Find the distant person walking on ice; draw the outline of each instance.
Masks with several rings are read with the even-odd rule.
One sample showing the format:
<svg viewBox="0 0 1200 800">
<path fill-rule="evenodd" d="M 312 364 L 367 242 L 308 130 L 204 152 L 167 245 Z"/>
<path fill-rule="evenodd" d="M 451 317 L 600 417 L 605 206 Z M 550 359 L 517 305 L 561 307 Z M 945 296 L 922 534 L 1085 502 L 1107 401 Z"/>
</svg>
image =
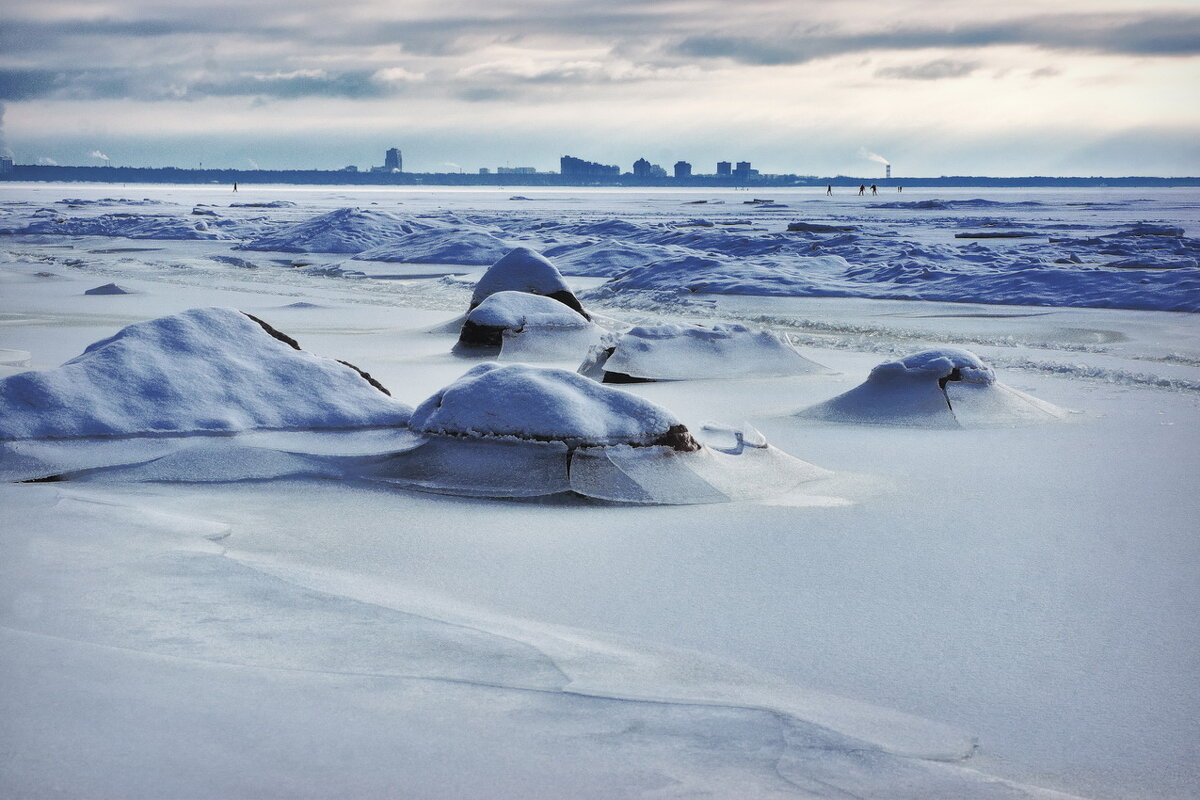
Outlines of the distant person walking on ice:
<svg viewBox="0 0 1200 800">
<path fill-rule="evenodd" d="M 234 182 L 233 187 L 233 192 L 235 192 L 235 194 L 238 190 L 237 184 L 238 183 Z"/>
<path fill-rule="evenodd" d="M 897 191 L 898 193 L 902 193 L 902 186 L 897 186 Z"/>
<path fill-rule="evenodd" d="M 832 193 L 832 185 L 828 185 L 827 188 L 826 195 L 831 197 Z"/>
<path fill-rule="evenodd" d="M 872 196 L 877 195 L 877 186 L 873 183 L 870 188 L 871 188 L 871 192 Z"/>
<path fill-rule="evenodd" d="M 865 193 L 866 188 L 865 184 L 861 184 L 859 188 L 858 195 L 862 197 Z"/>
</svg>

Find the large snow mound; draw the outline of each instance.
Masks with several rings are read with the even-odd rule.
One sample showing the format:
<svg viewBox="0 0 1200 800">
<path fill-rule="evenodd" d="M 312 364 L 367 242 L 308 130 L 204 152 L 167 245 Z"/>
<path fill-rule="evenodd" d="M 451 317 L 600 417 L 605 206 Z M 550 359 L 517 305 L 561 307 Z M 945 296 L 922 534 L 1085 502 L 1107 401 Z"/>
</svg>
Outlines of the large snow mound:
<svg viewBox="0 0 1200 800">
<path fill-rule="evenodd" d="M 472 437 L 512 437 L 526 440 L 563 442 L 571 445 L 654 444 L 682 424 L 666 409 L 630 393 L 606 387 L 570 371 L 514 364 L 487 363 L 478 365 L 416 407 L 409 425 L 416 432 Z"/>
<path fill-rule="evenodd" d="M 490 295 L 507 290 L 523 292 L 551 297 L 579 312 L 584 313 L 581 305 L 566 283 L 556 266 L 547 258 L 534 250 L 521 246 L 513 249 L 493 264 L 477 282 L 470 303 L 472 310 Z"/>
<path fill-rule="evenodd" d="M 242 249 L 293 252 L 359 253 L 391 240 L 408 235 L 428 225 L 403 219 L 385 211 L 356 208 L 342 208 L 258 237 L 242 245 Z"/>
<path fill-rule="evenodd" d="M 1061 409 L 997 381 L 993 369 L 973 353 L 962 349 L 946 347 L 924 351 L 876 366 L 863 384 L 841 395 L 801 411 L 798 416 L 828 421 L 940 428 L 952 428 L 1044 422 L 1060 419 L 1064 414 Z"/>
<path fill-rule="evenodd" d="M 600 353 L 594 364 L 586 364 L 581 369 L 586 375 L 612 383 L 633 380 L 667 380 L 808 374 L 826 371 L 824 367 L 800 354 L 791 343 L 772 331 L 752 329 L 742 324 L 719 324 L 709 327 L 667 324 L 655 326 L 638 326 L 622 334 L 606 360 Z"/>
<path fill-rule="evenodd" d="M 80 355 L 56 369 L 21 373 L 0 380 L 0 439 L 121 435 L 258 429 L 339 428 L 404 424 L 411 408 L 387 396 L 352 367 L 305 352 L 267 332 L 263 325 L 237 310 L 207 307 L 128 326 L 109 338 L 93 343 Z"/>
</svg>

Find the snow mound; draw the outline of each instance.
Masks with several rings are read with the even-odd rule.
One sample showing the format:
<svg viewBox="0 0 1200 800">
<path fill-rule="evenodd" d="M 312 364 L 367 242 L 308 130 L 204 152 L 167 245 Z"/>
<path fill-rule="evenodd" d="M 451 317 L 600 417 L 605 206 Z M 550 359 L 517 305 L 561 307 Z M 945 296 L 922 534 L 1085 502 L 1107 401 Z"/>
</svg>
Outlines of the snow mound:
<svg viewBox="0 0 1200 800">
<path fill-rule="evenodd" d="M 489 296 L 498 292 L 511 290 L 550 297 L 564 304 L 587 317 L 581 305 L 566 283 L 556 266 L 546 257 L 527 247 L 516 247 L 493 264 L 477 282 L 468 309 L 473 309 Z"/>
<path fill-rule="evenodd" d="M 299 350 L 297 345 L 249 316 L 232 309 L 210 308 L 193 310 L 128 326 L 109 338 L 93 343 L 79 356 L 54 370 L 26 372 L 0 379 L 0 439 L 50 438 L 261 429 L 337 428 L 400 425 L 406 421 L 411 408 L 389 397 L 355 368 Z"/>
<path fill-rule="evenodd" d="M 386 242 L 412 233 L 424 226 L 383 211 L 355 208 L 342 208 L 261 236 L 241 245 L 241 249 L 298 252 L 358 253 Z"/>
<path fill-rule="evenodd" d="M 840 422 L 939 428 L 954 428 L 1046 422 L 1062 418 L 1064 412 L 1059 408 L 998 382 L 992 369 L 970 351 L 947 347 L 918 352 L 901 359 L 877 365 L 863 384 L 841 395 L 801 411 L 799 417 Z"/>
<path fill-rule="evenodd" d="M 607 383 L 806 374 L 827 371 L 823 366 L 802 356 L 790 342 L 769 330 L 754 330 L 742 324 L 720 324 L 710 327 L 667 325 L 636 327 L 622 334 L 611 352 L 596 350 L 591 359 L 580 368 L 581 373 Z"/>
<path fill-rule="evenodd" d="M 705 447 L 669 411 L 637 396 L 603 386 L 566 370 L 516 365 L 481 364 L 418 406 L 411 417 L 411 431 L 428 435 L 428 443 L 391 457 L 376 470 L 376 477 L 416 489 L 467 496 L 530 497 L 571 492 L 607 501 L 641 504 L 682 504 L 723 502 L 785 492 L 802 483 L 829 475 L 827 471 L 793 458 L 769 446 L 757 432 L 738 435 L 737 447 L 727 452 Z"/>
<path fill-rule="evenodd" d="M 469 265 L 490 265 L 510 250 L 510 245 L 486 231 L 469 229 L 434 229 L 415 232 L 401 238 L 358 253 L 354 259 L 388 262 Z"/>
</svg>

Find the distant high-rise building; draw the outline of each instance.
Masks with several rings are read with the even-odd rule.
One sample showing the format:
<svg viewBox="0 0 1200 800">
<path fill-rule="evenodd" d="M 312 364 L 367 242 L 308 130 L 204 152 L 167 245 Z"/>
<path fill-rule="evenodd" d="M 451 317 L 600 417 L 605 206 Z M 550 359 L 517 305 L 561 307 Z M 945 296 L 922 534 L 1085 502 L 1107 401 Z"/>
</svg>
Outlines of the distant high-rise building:
<svg viewBox="0 0 1200 800">
<path fill-rule="evenodd" d="M 885 172 L 886 179 L 891 179 L 892 176 L 891 171 L 892 169 L 891 164 L 887 164 L 886 167 L 886 174 Z"/>
<path fill-rule="evenodd" d="M 14 161 L 12 157 L 6 156 L 0 156 L 0 174 L 11 174 L 14 170 Z"/>
<path fill-rule="evenodd" d="M 685 161 L 679 161 L 674 164 L 674 177 L 678 179 L 691 177 L 692 171 L 692 165 Z"/>
<path fill-rule="evenodd" d="M 389 148 L 386 152 L 384 167 L 386 171 L 403 172 L 402 152 L 397 148 Z"/>
<path fill-rule="evenodd" d="M 716 174 L 719 176 L 730 176 L 732 171 L 732 166 L 731 162 L 725 161 L 719 161 L 716 166 Z"/>
<path fill-rule="evenodd" d="M 650 162 L 643 158 L 641 158 L 633 164 L 632 170 L 633 176 L 641 178 L 650 177 L 652 166 Z"/>
<path fill-rule="evenodd" d="M 737 163 L 733 171 L 733 175 L 742 179 L 749 177 L 752 171 L 751 163 L 747 161 L 742 161 Z"/>
<path fill-rule="evenodd" d="M 487 175 L 491 172 L 490 168 L 484 167 L 480 167 L 478 173 L 481 175 Z"/>
<path fill-rule="evenodd" d="M 619 166 L 613 165 L 605 165 L 569 156 L 561 156 L 560 161 L 560 174 L 565 177 L 577 178 L 614 178 L 619 176 L 620 170 Z"/>
</svg>

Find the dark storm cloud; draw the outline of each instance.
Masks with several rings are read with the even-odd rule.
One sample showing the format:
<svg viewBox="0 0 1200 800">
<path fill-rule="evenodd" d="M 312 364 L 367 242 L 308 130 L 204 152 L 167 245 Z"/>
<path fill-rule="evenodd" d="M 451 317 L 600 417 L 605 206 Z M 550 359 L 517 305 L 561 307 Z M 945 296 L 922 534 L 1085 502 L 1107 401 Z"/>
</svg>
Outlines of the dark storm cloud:
<svg viewBox="0 0 1200 800">
<path fill-rule="evenodd" d="M 876 77 L 915 80 L 938 80 L 963 77 L 972 73 L 980 66 L 978 62 L 957 61 L 950 59 L 938 59 L 921 64 L 905 66 L 882 68 L 875 72 Z"/>
<path fill-rule="evenodd" d="M 1026 45 L 1051 50 L 1075 50 L 1139 56 L 1183 56 L 1200 54 L 1200 13 L 1174 13 L 1135 19 L 1125 15 L 1054 15 L 1005 22 L 940 28 L 898 28 L 888 31 L 854 35 L 827 33 L 800 33 L 784 38 L 733 36 L 694 36 L 685 38 L 676 48 L 679 54 L 696 58 L 725 58 L 747 64 L 760 65 L 795 64 L 835 55 L 866 51 L 935 48 L 977 48 L 1002 45 Z"/>
<path fill-rule="evenodd" d="M 116 99 L 160 100 L 164 99 L 191 100 L 214 96 L 221 97 L 247 96 L 278 99 L 293 99 L 307 97 L 334 97 L 352 99 L 365 99 L 392 96 L 403 90 L 403 84 L 378 79 L 371 71 L 315 72 L 299 72 L 287 74 L 237 74 L 191 81 L 180 75 L 173 76 L 159 72 L 152 77 L 144 72 L 121 69 L 95 70 L 0 69 L 0 101 L 15 101 L 39 99 L 99 100 Z"/>
</svg>

